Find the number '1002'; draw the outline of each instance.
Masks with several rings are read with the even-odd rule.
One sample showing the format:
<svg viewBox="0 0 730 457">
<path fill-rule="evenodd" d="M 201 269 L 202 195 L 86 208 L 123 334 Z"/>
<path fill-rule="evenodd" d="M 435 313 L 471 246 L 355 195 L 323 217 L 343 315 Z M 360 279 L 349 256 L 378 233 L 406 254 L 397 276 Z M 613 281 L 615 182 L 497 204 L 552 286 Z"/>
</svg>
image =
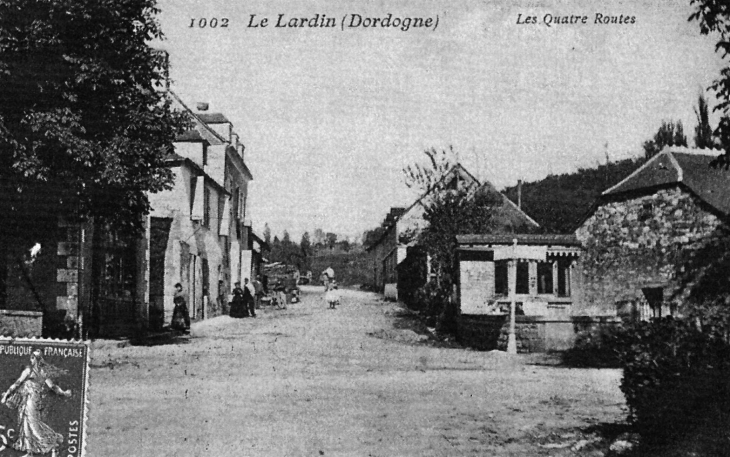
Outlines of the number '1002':
<svg viewBox="0 0 730 457">
<path fill-rule="evenodd" d="M 207 28 L 205 27 L 215 28 L 219 27 L 223 28 L 227 28 L 229 24 L 229 18 L 221 18 L 219 19 L 214 17 L 209 19 L 205 18 L 196 19 L 191 17 L 190 28 L 198 27 L 199 28 Z"/>
</svg>

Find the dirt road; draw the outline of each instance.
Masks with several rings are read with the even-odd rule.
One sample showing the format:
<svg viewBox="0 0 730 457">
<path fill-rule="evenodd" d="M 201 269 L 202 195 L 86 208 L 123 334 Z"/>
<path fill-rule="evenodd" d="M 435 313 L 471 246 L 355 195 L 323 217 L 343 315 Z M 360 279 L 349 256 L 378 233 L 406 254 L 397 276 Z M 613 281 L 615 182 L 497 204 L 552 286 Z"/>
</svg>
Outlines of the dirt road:
<svg viewBox="0 0 730 457">
<path fill-rule="evenodd" d="M 304 291 L 302 302 L 283 310 L 259 310 L 259 318 L 237 320 L 224 316 L 193 324 L 191 339 L 157 346 L 128 346 L 115 341 L 95 341 L 91 375 L 89 456 L 457 456 L 603 455 L 588 427 L 603 422 L 615 422 L 623 418 L 623 397 L 619 390 L 620 373 L 616 370 L 579 370 L 534 364 L 531 357 L 434 347 L 412 332 L 392 329 L 398 306 L 380 301 L 375 294 L 344 290 L 342 304 L 337 310 L 328 310 L 319 287 Z"/>
</svg>

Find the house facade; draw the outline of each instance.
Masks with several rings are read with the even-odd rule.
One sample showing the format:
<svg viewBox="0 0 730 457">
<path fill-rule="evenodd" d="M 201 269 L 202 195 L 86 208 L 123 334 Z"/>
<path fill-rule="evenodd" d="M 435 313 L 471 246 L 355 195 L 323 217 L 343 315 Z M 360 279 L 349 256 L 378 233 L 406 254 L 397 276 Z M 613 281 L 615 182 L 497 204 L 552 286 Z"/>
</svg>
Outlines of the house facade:
<svg viewBox="0 0 730 457">
<path fill-rule="evenodd" d="M 526 226 L 536 228 L 540 225 L 522 211 L 510 200 L 499 192 L 489 183 L 481 183 L 460 164 L 457 164 L 408 208 L 392 208 L 382 225 L 384 232 L 378 241 L 368 248 L 371 258 L 374 284 L 377 290 L 385 294 L 386 298 L 399 299 L 398 294 L 402 294 L 419 285 L 410 278 L 404 278 L 401 272 L 407 268 L 400 268 L 410 255 L 420 257 L 414 261 L 409 260 L 408 271 L 420 271 L 422 277 L 420 281 L 424 282 L 429 273 L 428 269 L 429 261 L 422 251 L 417 248 L 417 241 L 420 234 L 428 225 L 424 217 L 425 211 L 438 193 L 451 190 L 466 190 L 471 192 L 488 191 L 500 195 L 503 202 L 500 212 L 501 217 L 500 224 L 506 232 Z M 418 269 L 415 264 L 423 265 Z"/>
<path fill-rule="evenodd" d="M 685 261 L 711 244 L 715 235 L 725 229 L 730 208 L 730 171 L 720 168 L 711 168 L 710 163 L 721 151 L 716 151 L 669 147 L 652 158 L 621 182 L 606 190 L 575 233 L 585 250 L 580 267 L 581 288 L 576 300 L 579 312 L 585 314 L 621 314 L 643 319 L 676 313 L 688 291 L 684 285 L 688 276 L 702 273 L 689 271 L 684 265 Z"/>
<path fill-rule="evenodd" d="M 461 313 L 472 315 L 508 313 L 513 296 L 517 306 L 517 314 L 524 315 L 562 317 L 571 315 L 577 290 L 575 269 L 582 253 L 580 242 L 574 235 L 501 234 L 457 235 L 457 260 L 459 265 L 458 292 Z"/>
<path fill-rule="evenodd" d="M 192 122 L 192 128 L 175 140 L 173 153 L 165 159 L 174 176 L 172 189 L 148 195 L 152 212 L 142 220 L 143 236 L 128 236 L 89 220 L 84 222 L 43 220 L 43 211 L 37 211 L 40 231 L 32 236 L 37 240 L 36 246 L 19 258 L 1 257 L 0 262 L 0 307 L 8 311 L 0 315 L 0 329 L 6 321 L 28 321 L 33 325 L 13 324 L 15 328 L 26 327 L 33 329 L 14 334 L 40 336 L 39 322 L 43 322 L 43 334 L 57 336 L 120 336 L 163 327 L 171 322 L 174 286 L 179 281 L 188 293 L 191 318 L 201 319 L 222 313 L 233 283 L 252 276 L 256 255 L 250 233 L 250 217 L 247 222 L 248 184 L 253 178 L 244 160 L 244 147 L 230 122 L 220 113 L 194 113 L 173 92 L 168 92 L 175 108 L 186 113 Z"/>
<path fill-rule="evenodd" d="M 245 223 L 248 194 L 248 184 L 253 178 L 244 160 L 245 149 L 228 118 L 219 113 L 196 113 L 189 109 L 181 100 L 177 99 L 178 108 L 187 112 L 194 126 L 175 141 L 175 152 L 167 161 L 175 176 L 173 189 L 150 195 L 151 212 L 149 218 L 148 242 L 150 263 L 149 282 L 150 324 L 152 328 L 160 328 L 170 323 L 174 307 L 173 299 L 176 283 L 181 283 L 188 296 L 188 307 L 192 319 L 204 319 L 226 312 L 227 296 L 235 283 L 251 277 L 253 258 L 249 230 Z"/>
</svg>

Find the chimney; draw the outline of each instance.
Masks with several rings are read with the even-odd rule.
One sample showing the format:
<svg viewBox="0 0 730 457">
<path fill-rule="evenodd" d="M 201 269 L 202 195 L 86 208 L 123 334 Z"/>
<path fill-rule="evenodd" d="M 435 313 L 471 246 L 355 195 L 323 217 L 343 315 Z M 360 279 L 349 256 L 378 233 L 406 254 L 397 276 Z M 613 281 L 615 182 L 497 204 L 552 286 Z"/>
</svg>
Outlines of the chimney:
<svg viewBox="0 0 730 457">
<path fill-rule="evenodd" d="M 196 105 L 196 109 L 199 111 L 207 111 L 209 108 L 209 103 L 203 102 L 198 102 Z"/>
<path fill-rule="evenodd" d="M 518 208 L 520 208 L 521 210 L 522 200 L 522 180 L 520 179 L 517 184 L 517 202 Z"/>
<path fill-rule="evenodd" d="M 244 157 L 244 153 L 245 147 L 242 143 L 238 143 L 237 145 L 237 149 L 238 153 L 243 160 Z"/>
</svg>

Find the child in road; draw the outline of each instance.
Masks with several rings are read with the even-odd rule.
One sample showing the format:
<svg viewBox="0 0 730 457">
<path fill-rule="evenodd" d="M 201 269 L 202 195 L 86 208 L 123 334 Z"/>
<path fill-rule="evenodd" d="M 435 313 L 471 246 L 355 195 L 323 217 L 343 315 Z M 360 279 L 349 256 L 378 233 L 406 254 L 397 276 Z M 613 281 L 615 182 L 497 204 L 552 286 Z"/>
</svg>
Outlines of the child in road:
<svg viewBox="0 0 730 457">
<path fill-rule="evenodd" d="M 325 293 L 325 299 L 328 303 L 330 309 L 336 309 L 336 305 L 339 305 L 340 295 L 336 282 L 333 281 L 329 286 L 328 290 Z"/>
</svg>

